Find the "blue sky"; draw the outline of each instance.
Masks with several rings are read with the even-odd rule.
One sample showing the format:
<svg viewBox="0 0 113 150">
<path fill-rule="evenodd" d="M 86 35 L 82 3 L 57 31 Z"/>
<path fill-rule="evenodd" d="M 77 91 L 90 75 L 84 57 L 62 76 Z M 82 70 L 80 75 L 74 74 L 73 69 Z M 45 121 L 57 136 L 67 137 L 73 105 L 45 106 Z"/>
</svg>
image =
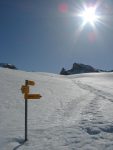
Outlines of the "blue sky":
<svg viewBox="0 0 113 150">
<path fill-rule="evenodd" d="M 15 65 L 22 70 L 31 71 L 48 72 L 59 73 L 62 67 L 69 69 L 71 68 L 73 63 L 75 62 L 88 64 L 100 69 L 113 69 L 113 16 L 111 12 L 113 8 L 112 1 L 109 0 L 102 3 L 99 8 L 100 14 L 104 16 L 103 23 L 96 24 L 96 32 L 90 25 L 86 25 L 83 30 L 78 37 L 78 30 L 82 23 L 82 20 L 74 15 L 77 11 L 78 6 L 79 6 L 84 2 L 88 2 L 88 0 L 41 0 L 0 0 L 0 62 L 11 63 Z M 92 1 L 89 2 L 94 2 L 94 0 Z"/>
</svg>

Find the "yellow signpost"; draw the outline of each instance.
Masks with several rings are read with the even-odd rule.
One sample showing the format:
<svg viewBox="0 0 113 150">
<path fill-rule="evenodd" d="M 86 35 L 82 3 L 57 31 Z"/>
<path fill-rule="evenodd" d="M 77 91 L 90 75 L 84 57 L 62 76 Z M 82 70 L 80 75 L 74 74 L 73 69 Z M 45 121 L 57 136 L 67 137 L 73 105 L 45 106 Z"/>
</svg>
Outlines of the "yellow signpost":
<svg viewBox="0 0 113 150">
<path fill-rule="evenodd" d="M 28 85 L 30 85 L 34 86 L 35 84 L 35 82 L 33 81 L 28 80 Z"/>
<path fill-rule="evenodd" d="M 24 93 L 25 105 L 25 141 L 29 140 L 27 138 L 27 124 L 28 110 L 28 99 L 40 99 L 42 96 L 39 94 L 29 94 L 29 85 L 30 85 L 34 86 L 35 84 L 35 82 L 34 81 L 26 80 L 25 83 L 26 84 L 21 86 L 21 91 L 23 95 Z"/>
<path fill-rule="evenodd" d="M 22 85 L 21 89 L 22 93 L 22 94 L 27 93 L 29 93 L 29 86 Z"/>
<path fill-rule="evenodd" d="M 40 99 L 42 96 L 39 94 L 25 94 L 24 97 L 26 99 Z"/>
</svg>

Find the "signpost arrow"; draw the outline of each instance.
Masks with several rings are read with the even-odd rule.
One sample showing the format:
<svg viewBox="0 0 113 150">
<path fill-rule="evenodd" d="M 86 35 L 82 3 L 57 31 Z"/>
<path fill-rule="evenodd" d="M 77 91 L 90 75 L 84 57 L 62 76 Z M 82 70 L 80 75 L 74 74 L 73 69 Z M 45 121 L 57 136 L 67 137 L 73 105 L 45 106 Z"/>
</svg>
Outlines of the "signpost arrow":
<svg viewBox="0 0 113 150">
<path fill-rule="evenodd" d="M 39 94 L 25 94 L 24 97 L 25 95 L 25 99 L 40 99 L 42 96 Z"/>
<path fill-rule="evenodd" d="M 35 84 L 35 82 L 33 81 L 28 80 L 28 85 L 30 85 L 34 86 Z"/>
</svg>

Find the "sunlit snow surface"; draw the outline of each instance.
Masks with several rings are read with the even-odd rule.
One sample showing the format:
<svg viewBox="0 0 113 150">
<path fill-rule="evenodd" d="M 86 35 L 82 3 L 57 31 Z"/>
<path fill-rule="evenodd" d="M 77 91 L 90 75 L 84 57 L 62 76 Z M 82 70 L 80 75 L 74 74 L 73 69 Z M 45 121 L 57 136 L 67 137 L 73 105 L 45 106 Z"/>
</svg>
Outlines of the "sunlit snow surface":
<svg viewBox="0 0 113 150">
<path fill-rule="evenodd" d="M 56 74 L 27 72 L 15 70 L 5 69 L 0 68 L 0 133 L 0 150 L 113 150 L 113 73 L 95 73 L 66 76 L 54 75 Z M 36 85 L 30 88 L 31 93 L 40 93 L 43 97 L 39 100 L 29 100 L 28 105 L 29 105 L 28 114 L 28 141 L 23 144 L 24 136 L 24 100 L 20 90 L 22 83 L 23 85 L 26 79 L 35 81 Z"/>
</svg>

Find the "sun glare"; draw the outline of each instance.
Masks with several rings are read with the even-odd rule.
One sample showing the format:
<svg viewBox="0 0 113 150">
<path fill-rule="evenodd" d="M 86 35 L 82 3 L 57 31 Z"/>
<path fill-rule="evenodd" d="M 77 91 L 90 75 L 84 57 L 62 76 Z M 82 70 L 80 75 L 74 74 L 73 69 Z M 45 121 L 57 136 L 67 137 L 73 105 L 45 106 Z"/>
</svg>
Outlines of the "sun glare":
<svg viewBox="0 0 113 150">
<path fill-rule="evenodd" d="M 87 23 L 94 24 L 97 20 L 97 16 L 95 12 L 95 8 L 93 7 L 88 7 L 90 8 L 86 8 L 86 9 L 82 14 L 81 16 L 83 17 L 83 21 Z"/>
<path fill-rule="evenodd" d="M 77 8 L 77 12 L 73 15 L 78 18 L 79 18 L 78 21 L 78 28 L 76 30 L 76 39 L 78 39 L 80 37 L 81 33 L 84 29 L 86 26 L 86 30 L 84 31 L 88 31 L 87 33 L 89 34 L 90 35 L 88 35 L 92 42 L 95 38 L 97 34 L 98 36 L 98 30 L 101 25 L 109 28 L 112 28 L 110 22 L 107 21 L 112 17 L 108 10 L 104 10 L 102 7 L 102 2 L 100 1 L 98 1 L 94 3 L 87 3 L 83 2 L 77 5 L 76 10 Z M 90 34 L 88 32 L 90 32 L 91 31 L 95 34 Z M 81 21 L 82 19 L 82 23 Z"/>
<path fill-rule="evenodd" d="M 83 12 L 80 13 L 79 16 L 82 17 L 83 21 L 83 25 L 86 25 L 88 23 L 93 26 L 94 26 L 97 21 L 98 21 L 99 17 L 96 13 L 96 7 L 91 6 L 89 7 L 85 7 Z"/>
</svg>

